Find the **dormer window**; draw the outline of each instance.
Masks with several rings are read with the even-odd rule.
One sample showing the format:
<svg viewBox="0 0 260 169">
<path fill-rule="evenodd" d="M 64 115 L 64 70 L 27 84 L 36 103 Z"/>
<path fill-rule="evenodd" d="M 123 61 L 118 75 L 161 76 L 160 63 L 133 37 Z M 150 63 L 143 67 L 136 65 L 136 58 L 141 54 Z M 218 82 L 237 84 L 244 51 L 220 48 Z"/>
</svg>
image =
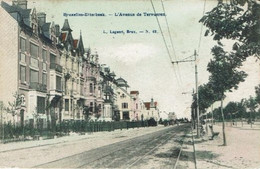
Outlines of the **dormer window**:
<svg viewBox="0 0 260 169">
<path fill-rule="evenodd" d="M 121 98 L 125 98 L 126 97 L 124 93 L 123 95 L 122 93 Z"/>
<path fill-rule="evenodd" d="M 37 34 L 37 28 L 36 24 L 32 23 L 32 27 L 34 35 L 35 34 Z"/>
</svg>

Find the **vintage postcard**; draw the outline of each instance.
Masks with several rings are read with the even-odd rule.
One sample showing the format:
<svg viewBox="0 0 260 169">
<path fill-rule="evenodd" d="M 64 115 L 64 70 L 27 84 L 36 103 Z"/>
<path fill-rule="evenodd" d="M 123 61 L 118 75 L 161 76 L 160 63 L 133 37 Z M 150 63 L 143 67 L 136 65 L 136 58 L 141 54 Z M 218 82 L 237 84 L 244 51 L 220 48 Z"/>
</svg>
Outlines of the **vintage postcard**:
<svg viewBox="0 0 260 169">
<path fill-rule="evenodd" d="M 0 162 L 0 168 L 179 168 L 238 168 L 260 168 L 260 55 L 260 1 L 254 0 L 94 0 L 1 0 L 0 13 Z"/>
</svg>

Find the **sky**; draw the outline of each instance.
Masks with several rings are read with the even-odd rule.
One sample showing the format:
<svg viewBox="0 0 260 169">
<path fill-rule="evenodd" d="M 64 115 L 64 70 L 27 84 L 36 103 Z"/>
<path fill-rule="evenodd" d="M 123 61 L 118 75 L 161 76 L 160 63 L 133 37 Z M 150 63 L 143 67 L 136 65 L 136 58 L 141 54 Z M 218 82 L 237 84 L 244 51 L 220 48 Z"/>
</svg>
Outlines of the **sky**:
<svg viewBox="0 0 260 169">
<path fill-rule="evenodd" d="M 28 8 L 36 7 L 37 12 L 46 12 L 48 22 L 54 22 L 62 27 L 65 19 L 68 19 L 71 27 L 74 38 L 79 38 L 80 32 L 82 32 L 84 46 L 99 54 L 100 63 L 108 65 L 115 73 L 117 78 L 121 77 L 125 79 L 130 86 L 130 90 L 138 90 L 143 101 L 148 101 L 152 98 L 158 102 L 160 110 L 164 112 L 161 117 L 165 118 L 167 112 L 175 112 L 178 117 L 190 117 L 191 93 L 195 87 L 195 83 L 194 62 L 180 63 L 174 66 L 171 61 L 181 60 L 192 55 L 195 50 L 199 50 L 198 57 L 198 85 L 207 83 L 209 74 L 207 71 L 207 64 L 212 57 L 210 50 L 216 43 L 212 39 L 212 37 L 204 37 L 205 28 L 198 22 L 203 14 L 204 0 L 163 0 L 166 17 L 162 16 L 157 16 L 171 57 L 168 55 L 166 47 L 155 16 L 144 16 L 143 12 L 153 13 L 153 8 L 150 0 L 145 0 L 140 1 L 134 0 L 85 0 L 87 1 L 79 0 L 51 0 L 28 0 Z M 231 93 L 227 93 L 225 104 L 229 101 L 238 101 L 251 95 L 254 96 L 254 86 L 260 83 L 260 71 L 259 60 L 257 63 L 255 58 L 248 58 L 242 69 L 249 74 L 245 82 L 241 83 L 238 90 Z M 70 14 L 77 13 L 102 13 L 107 16 L 64 16 L 64 13 Z M 161 0 L 153 0 L 154 7 L 157 13 L 164 13 Z M 209 11 L 215 6 L 217 1 L 213 0 L 207 0 L 205 6 L 205 12 Z M 115 13 L 134 13 L 135 16 L 115 16 Z M 125 34 L 114 34 L 109 32 L 124 30 Z M 166 20 L 167 19 L 171 36 L 169 35 Z M 138 32 L 136 33 L 126 33 L 127 30 Z M 220 103 L 215 103 L 214 107 L 220 106 Z M 226 42 L 227 47 L 232 43 Z M 139 12 L 143 16 L 136 16 Z M 154 29 L 158 33 L 151 33 Z M 202 36 L 199 35 L 202 27 Z M 171 45 L 170 36 L 174 45 Z M 140 33 L 140 31 L 148 32 L 150 33 Z M 199 48 L 199 40 L 201 37 L 201 42 Z"/>
</svg>

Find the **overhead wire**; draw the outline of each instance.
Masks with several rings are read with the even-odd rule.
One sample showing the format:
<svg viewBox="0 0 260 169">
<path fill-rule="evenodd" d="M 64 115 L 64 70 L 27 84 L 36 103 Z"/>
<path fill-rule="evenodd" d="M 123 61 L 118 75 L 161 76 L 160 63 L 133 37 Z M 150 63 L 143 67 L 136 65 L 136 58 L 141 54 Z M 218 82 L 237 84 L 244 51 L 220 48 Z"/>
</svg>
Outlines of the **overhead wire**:
<svg viewBox="0 0 260 169">
<path fill-rule="evenodd" d="M 173 43 L 172 37 L 169 27 L 168 20 L 166 14 L 165 8 L 164 5 L 163 0 L 161 0 L 161 4 L 163 9 L 163 11 L 165 14 L 165 19 L 167 27 L 168 33 L 169 35 L 172 48 L 174 57 L 175 57 L 175 60 L 178 60 L 178 57 L 177 57 Z M 177 63 L 177 68 L 179 73 L 179 77 L 182 84 L 182 79 L 181 74 L 179 69 L 179 65 Z M 174 68 L 174 65 L 173 66 Z"/>
<path fill-rule="evenodd" d="M 169 49 L 166 42 L 165 37 L 162 30 L 159 20 L 157 16 L 158 15 L 155 15 L 157 22 L 158 25 L 162 36 L 163 38 L 164 44 L 166 48 L 168 55 L 170 59 L 171 63 L 173 62 Z M 175 74 L 178 85 L 180 86 L 180 85 L 176 71 L 173 69 L 173 70 Z M 150 0 L 154 13 L 156 13 L 156 11 L 152 0 Z"/>
<path fill-rule="evenodd" d="M 198 50 L 197 54 L 199 55 L 201 42 L 202 37 L 203 23 L 201 23 L 200 34 L 199 38 L 198 47 L 197 52 Z M 206 4 L 206 0 L 204 0 L 204 3 L 202 16 L 204 16 L 205 12 Z"/>
</svg>

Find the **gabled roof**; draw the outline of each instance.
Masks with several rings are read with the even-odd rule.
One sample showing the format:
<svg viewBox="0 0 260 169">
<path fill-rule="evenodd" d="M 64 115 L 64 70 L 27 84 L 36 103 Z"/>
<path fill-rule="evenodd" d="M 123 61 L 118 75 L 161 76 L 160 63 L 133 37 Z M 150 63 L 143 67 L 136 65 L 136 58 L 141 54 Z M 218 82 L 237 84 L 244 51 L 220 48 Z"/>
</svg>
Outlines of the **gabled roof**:
<svg viewBox="0 0 260 169">
<path fill-rule="evenodd" d="M 144 102 L 144 104 L 147 110 L 150 110 L 150 102 Z"/>
<path fill-rule="evenodd" d="M 65 19 L 63 26 L 61 30 L 64 31 L 72 31 L 72 29 L 71 29 L 69 24 L 68 19 Z"/>
<path fill-rule="evenodd" d="M 139 94 L 139 91 L 130 91 L 130 94 Z"/>
<path fill-rule="evenodd" d="M 117 86 L 122 87 L 129 87 L 129 84 L 128 86 L 127 81 L 120 77 L 121 78 L 119 78 L 116 80 Z"/>
<path fill-rule="evenodd" d="M 108 75 L 111 75 L 109 76 L 115 77 L 116 75 L 114 72 L 114 71 Z"/>
<path fill-rule="evenodd" d="M 61 42 L 62 42 L 66 41 L 68 36 L 68 32 L 62 32 L 61 35 Z"/>
<path fill-rule="evenodd" d="M 78 39 L 74 39 L 73 42 L 73 46 L 76 50 L 77 49 L 79 44 L 79 40 Z"/>
<path fill-rule="evenodd" d="M 157 107 L 157 102 L 154 102 L 155 107 Z"/>
<path fill-rule="evenodd" d="M 44 23 L 42 26 L 42 30 L 43 32 L 47 32 L 48 31 L 49 33 L 51 23 L 49 21 L 48 23 Z"/>
<path fill-rule="evenodd" d="M 147 110 L 150 110 L 150 108 L 154 108 L 155 107 L 156 109 L 157 105 L 157 102 L 154 102 L 154 107 L 151 107 L 151 102 L 144 102 L 144 104 Z"/>
<path fill-rule="evenodd" d="M 30 17 L 31 11 L 33 9 L 23 9 L 18 6 L 12 6 L 3 1 L 1 1 L 1 5 L 3 9 L 4 8 L 8 13 L 14 13 L 16 12 L 20 14 L 23 19 L 28 18 Z"/>
</svg>

